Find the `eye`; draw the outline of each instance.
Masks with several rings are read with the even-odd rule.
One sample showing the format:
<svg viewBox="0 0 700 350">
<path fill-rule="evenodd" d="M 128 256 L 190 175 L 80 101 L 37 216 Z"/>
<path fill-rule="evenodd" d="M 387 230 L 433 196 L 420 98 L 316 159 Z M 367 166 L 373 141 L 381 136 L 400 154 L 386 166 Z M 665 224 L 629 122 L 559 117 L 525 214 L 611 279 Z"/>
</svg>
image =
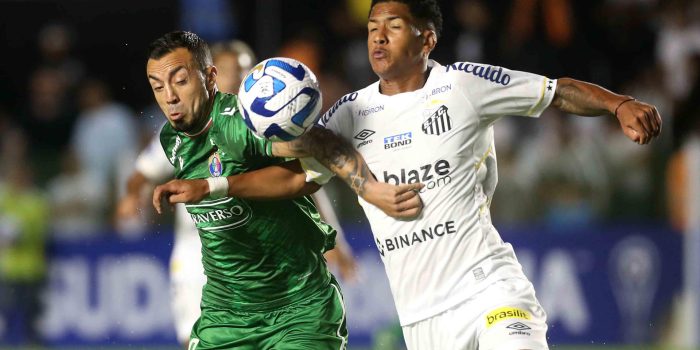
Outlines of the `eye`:
<svg viewBox="0 0 700 350">
<path fill-rule="evenodd" d="M 179 80 L 175 83 L 177 84 L 180 85 L 185 85 L 187 82 L 187 80 L 185 79 L 181 80 Z"/>
<path fill-rule="evenodd" d="M 159 92 L 163 90 L 163 87 L 161 86 L 155 86 L 157 87 L 153 87 L 153 90 L 157 92 Z"/>
</svg>

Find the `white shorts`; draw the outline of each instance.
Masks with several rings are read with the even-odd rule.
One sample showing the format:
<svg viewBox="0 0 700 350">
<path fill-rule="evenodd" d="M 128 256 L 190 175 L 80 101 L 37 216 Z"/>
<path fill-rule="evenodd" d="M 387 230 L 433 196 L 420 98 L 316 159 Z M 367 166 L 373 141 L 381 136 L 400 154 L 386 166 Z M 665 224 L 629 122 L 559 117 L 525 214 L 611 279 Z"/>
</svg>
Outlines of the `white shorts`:
<svg viewBox="0 0 700 350">
<path fill-rule="evenodd" d="M 433 350 L 437 349 L 472 350 L 518 350 L 522 349 L 541 350 L 548 350 L 546 339 L 546 314 L 536 298 L 532 284 L 526 279 L 512 278 L 495 282 L 464 302 L 446 311 L 427 319 L 402 327 L 408 350 Z"/>
<path fill-rule="evenodd" d="M 194 237 L 197 239 L 181 239 L 177 241 L 173 250 L 170 261 L 171 305 L 177 339 L 181 343 L 185 343 L 189 341 L 192 327 L 200 315 L 200 305 L 202 294 L 202 288 L 206 281 L 202 265 L 201 244 L 198 237 Z"/>
</svg>

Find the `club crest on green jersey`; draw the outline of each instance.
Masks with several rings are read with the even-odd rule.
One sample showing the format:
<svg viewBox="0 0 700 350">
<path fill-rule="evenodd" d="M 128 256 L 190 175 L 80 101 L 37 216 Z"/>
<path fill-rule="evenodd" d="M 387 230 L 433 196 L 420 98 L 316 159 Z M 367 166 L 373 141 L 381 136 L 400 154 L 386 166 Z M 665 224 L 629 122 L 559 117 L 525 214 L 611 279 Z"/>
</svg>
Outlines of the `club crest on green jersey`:
<svg viewBox="0 0 700 350">
<path fill-rule="evenodd" d="M 214 177 L 218 177 L 222 175 L 223 167 L 219 154 L 219 152 L 214 152 L 209 158 L 209 160 L 208 165 L 210 174 Z"/>
</svg>

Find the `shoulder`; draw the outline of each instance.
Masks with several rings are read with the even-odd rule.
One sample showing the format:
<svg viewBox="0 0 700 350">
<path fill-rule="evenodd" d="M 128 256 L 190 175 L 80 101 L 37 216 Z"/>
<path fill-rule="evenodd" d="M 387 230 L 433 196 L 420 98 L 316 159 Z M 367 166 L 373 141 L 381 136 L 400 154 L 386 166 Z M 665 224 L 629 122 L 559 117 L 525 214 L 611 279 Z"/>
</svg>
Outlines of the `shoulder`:
<svg viewBox="0 0 700 350">
<path fill-rule="evenodd" d="M 212 111 L 212 118 L 219 119 L 216 117 L 225 117 L 221 119 L 231 119 L 230 117 L 235 115 L 241 113 L 237 95 L 230 94 L 221 92 L 217 92 L 217 94 Z"/>
<path fill-rule="evenodd" d="M 174 147 L 178 147 L 181 142 L 182 142 L 181 138 L 176 130 L 169 123 L 165 123 L 162 128 L 160 132 L 159 138 L 160 142 L 162 148 L 167 151 L 168 148 Z"/>
<path fill-rule="evenodd" d="M 333 116 L 337 114 L 348 113 L 352 114 L 353 110 L 360 108 L 366 104 L 366 102 L 370 97 L 372 89 L 376 89 L 377 82 L 370 85 L 364 88 L 345 95 L 336 101 L 322 116 L 319 121 L 320 125 L 324 125 L 330 121 Z"/>
<path fill-rule="evenodd" d="M 440 69 L 442 73 L 449 77 L 462 82 L 479 83 L 498 86 L 505 86 L 509 85 L 512 76 L 511 71 L 502 67 L 482 63 L 466 62 L 457 62 L 443 66 L 435 67 Z"/>
</svg>

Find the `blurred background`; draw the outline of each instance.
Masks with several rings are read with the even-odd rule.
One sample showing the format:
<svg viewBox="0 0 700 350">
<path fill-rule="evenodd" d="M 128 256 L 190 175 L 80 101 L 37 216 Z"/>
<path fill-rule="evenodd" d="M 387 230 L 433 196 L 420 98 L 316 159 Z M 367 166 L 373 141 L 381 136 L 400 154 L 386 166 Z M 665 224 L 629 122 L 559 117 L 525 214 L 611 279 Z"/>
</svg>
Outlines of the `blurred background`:
<svg viewBox="0 0 700 350">
<path fill-rule="evenodd" d="M 177 349 L 169 308 L 168 259 L 172 245 L 172 214 L 157 216 L 146 202 L 134 220 L 115 220 L 114 211 L 137 156 L 165 120 L 155 105 L 145 74 L 146 49 L 149 42 L 169 31 L 183 28 L 197 33 L 211 43 L 238 38 L 250 44 L 260 60 L 274 56 L 291 56 L 304 62 L 318 75 L 324 96 L 324 111 L 343 95 L 377 80 L 367 61 L 366 24 L 370 0 L 297 0 L 63 1 L 0 0 L 0 322 L 0 347 L 24 347 Z M 516 117 L 504 118 L 495 125 L 500 182 L 491 206 L 494 223 L 505 240 L 512 243 L 548 315 L 551 348 L 700 349 L 700 18 L 700 0 L 439 0 L 444 16 L 444 33 L 431 57 L 443 64 L 459 61 L 482 62 L 559 78 L 565 76 L 593 82 L 656 105 L 665 122 L 662 135 L 649 146 L 641 147 L 624 138 L 614 118 L 577 118 L 549 109 L 537 120 Z M 347 305 L 351 349 L 400 349 L 403 343 L 386 277 L 365 218 L 353 194 L 343 185 L 333 182 L 327 186 L 358 265 L 358 280 L 342 283 Z"/>
</svg>

